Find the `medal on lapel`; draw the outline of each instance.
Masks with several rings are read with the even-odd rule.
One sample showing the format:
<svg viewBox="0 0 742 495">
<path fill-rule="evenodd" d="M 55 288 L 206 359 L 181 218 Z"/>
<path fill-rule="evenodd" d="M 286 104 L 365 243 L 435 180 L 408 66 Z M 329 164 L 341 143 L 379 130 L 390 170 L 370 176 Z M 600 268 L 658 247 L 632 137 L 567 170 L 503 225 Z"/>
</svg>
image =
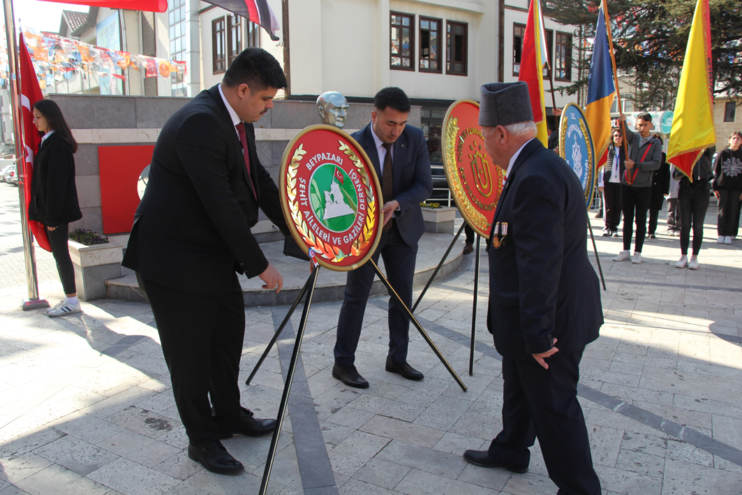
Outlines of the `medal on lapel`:
<svg viewBox="0 0 742 495">
<path fill-rule="evenodd" d="M 499 249 L 504 243 L 506 239 L 508 227 L 508 222 L 496 222 L 493 233 L 492 245 L 495 249 Z"/>
</svg>

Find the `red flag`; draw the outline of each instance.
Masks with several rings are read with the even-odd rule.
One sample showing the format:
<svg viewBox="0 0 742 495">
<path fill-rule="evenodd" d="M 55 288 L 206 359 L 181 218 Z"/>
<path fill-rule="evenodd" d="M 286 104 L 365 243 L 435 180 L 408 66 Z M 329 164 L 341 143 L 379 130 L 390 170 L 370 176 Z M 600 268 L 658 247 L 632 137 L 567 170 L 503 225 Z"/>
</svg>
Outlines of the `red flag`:
<svg viewBox="0 0 742 495">
<path fill-rule="evenodd" d="M 274 42 L 280 40 L 276 33 L 280 28 L 277 18 L 266 0 L 203 0 L 209 3 L 218 6 L 224 9 L 247 18 L 252 22 L 261 26 L 269 35 Z"/>
<path fill-rule="evenodd" d="M 39 133 L 33 123 L 32 105 L 41 100 L 43 96 L 27 48 L 23 34 L 20 34 L 19 50 L 20 54 L 20 69 L 19 94 L 21 94 L 23 130 L 20 137 L 23 157 L 25 161 L 25 177 L 23 183 L 26 207 L 26 218 L 28 218 L 28 208 L 31 198 L 31 186 L 33 171 L 33 157 L 39 146 L 40 142 Z M 52 251 L 43 225 L 36 221 L 28 220 L 29 226 L 40 247 L 46 250 Z"/>
<path fill-rule="evenodd" d="M 344 179 L 342 174 L 339 168 L 336 167 L 335 170 L 335 178 L 341 183 L 339 184 L 344 184 Z"/>
<path fill-rule="evenodd" d="M 44 0 L 46 1 L 79 5 L 87 5 L 93 7 L 105 7 L 115 9 L 123 9 L 144 11 L 157 12 L 165 12 L 167 9 L 167 0 Z"/>
</svg>

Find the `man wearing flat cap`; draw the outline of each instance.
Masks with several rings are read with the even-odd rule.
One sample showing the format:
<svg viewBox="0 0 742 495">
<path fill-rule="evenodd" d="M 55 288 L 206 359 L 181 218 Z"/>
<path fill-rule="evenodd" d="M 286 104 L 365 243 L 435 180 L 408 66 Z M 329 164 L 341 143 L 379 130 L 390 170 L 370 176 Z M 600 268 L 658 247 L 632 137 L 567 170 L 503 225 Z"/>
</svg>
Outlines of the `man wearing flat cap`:
<svg viewBox="0 0 742 495">
<path fill-rule="evenodd" d="M 486 451 L 467 450 L 464 456 L 469 462 L 482 467 L 500 467 L 518 473 L 526 472 L 530 461 L 529 449 L 538 437 L 549 476 L 559 488 L 558 494 L 601 494 L 600 482 L 593 468 L 587 429 L 577 395 L 580 362 L 585 346 L 596 339 L 603 320 L 598 280 L 588 259 L 586 239 L 587 213 L 580 181 L 564 160 L 545 148 L 536 137 L 527 84 L 519 82 L 485 84 L 481 89 L 480 125 L 484 136 L 486 149 L 497 165 L 507 170 L 507 180 L 498 204 L 488 245 L 490 276 L 490 296 L 487 322 L 498 352 L 503 356 L 502 373 L 504 381 L 502 414 L 503 428 Z"/>
</svg>

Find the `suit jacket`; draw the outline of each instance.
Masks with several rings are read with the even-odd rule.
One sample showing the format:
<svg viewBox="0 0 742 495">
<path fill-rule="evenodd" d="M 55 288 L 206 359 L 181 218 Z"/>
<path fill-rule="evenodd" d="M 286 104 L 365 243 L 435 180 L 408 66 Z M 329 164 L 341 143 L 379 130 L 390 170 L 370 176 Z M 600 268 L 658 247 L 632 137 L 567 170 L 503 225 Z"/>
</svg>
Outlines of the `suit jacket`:
<svg viewBox="0 0 742 495">
<path fill-rule="evenodd" d="M 522 150 L 512 168 L 497 207 L 492 229 L 500 222 L 508 222 L 507 235 L 499 248 L 489 246 L 490 288 L 488 327 L 493 334 L 497 351 L 504 356 L 533 359 L 529 355 L 550 350 L 554 337 L 560 353 L 573 353 L 597 338 L 603 320 L 598 279 L 587 257 L 587 214 L 582 187 L 577 177 L 564 160 L 542 146 L 538 139 L 532 139 Z"/>
<path fill-rule="evenodd" d="M 288 236 L 288 229 L 283 216 L 277 187 L 257 157 L 253 124 L 245 124 L 254 190 L 249 181 L 239 138 L 217 86 L 203 91 L 170 118 L 162 129 L 154 150 L 146 192 L 137 210 L 127 250 L 122 264 L 137 271 L 145 278 L 167 287 L 193 293 L 216 294 L 230 290 L 235 284 L 234 271 L 253 277 L 266 270 L 268 263 L 250 229 L 258 222 L 258 207 Z"/>
<path fill-rule="evenodd" d="M 426 200 L 432 193 L 432 181 L 428 150 L 422 130 L 410 125 L 406 125 L 402 133 L 393 145 L 393 198 L 384 198 L 384 203 L 393 199 L 399 202 L 399 210 L 395 214 L 395 220 L 402 238 L 410 246 L 415 246 L 425 231 L 420 203 Z M 381 168 L 375 142 L 372 134 L 371 123 L 364 128 L 351 135 L 364 148 L 374 167 L 381 184 L 382 178 Z"/>
<path fill-rule="evenodd" d="M 31 188 L 31 199 L 28 209 L 29 219 L 40 222 L 46 226 L 53 227 L 73 222 L 82 218 L 76 189 L 74 156 L 71 149 L 58 132 L 54 132 L 41 143 L 39 151 L 34 155 L 34 164 Z"/>
</svg>

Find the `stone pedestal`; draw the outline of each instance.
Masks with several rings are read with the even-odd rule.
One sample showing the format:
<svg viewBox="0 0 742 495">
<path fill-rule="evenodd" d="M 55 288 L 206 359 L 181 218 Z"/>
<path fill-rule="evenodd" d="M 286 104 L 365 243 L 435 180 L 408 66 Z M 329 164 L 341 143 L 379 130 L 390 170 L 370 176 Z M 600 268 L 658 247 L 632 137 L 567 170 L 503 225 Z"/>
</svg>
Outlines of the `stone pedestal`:
<svg viewBox="0 0 742 495">
<path fill-rule="evenodd" d="M 87 300 L 107 298 L 106 280 L 122 277 L 121 262 L 123 258 L 123 246 L 116 243 L 101 244 L 88 246 L 69 240 L 68 243 L 70 255 L 75 269 L 75 279 L 78 299 Z"/>
<path fill-rule="evenodd" d="M 444 207 L 436 208 L 422 207 L 422 212 L 425 225 L 425 232 L 432 233 L 437 233 L 454 234 L 454 222 L 456 215 L 457 208 L 451 207 Z"/>
</svg>

